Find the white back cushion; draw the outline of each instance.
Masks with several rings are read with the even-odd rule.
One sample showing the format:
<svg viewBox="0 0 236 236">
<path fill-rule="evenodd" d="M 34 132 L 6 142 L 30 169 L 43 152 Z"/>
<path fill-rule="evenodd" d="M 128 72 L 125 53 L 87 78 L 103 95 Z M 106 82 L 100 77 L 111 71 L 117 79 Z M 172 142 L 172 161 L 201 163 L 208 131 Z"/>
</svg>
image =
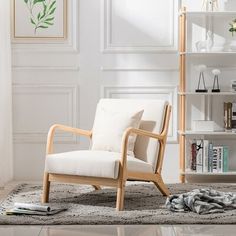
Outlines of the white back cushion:
<svg viewBox="0 0 236 236">
<path fill-rule="evenodd" d="M 143 112 L 143 109 L 129 110 L 117 111 L 116 106 L 106 106 L 100 101 L 97 106 L 95 118 L 93 127 L 92 144 L 91 150 L 97 150 L 115 152 L 121 152 L 122 138 L 124 133 L 127 128 L 131 127 L 135 128 L 139 128 L 140 123 Z M 136 138 L 136 135 L 131 135 L 129 138 L 127 153 L 129 155 L 134 156 L 134 146 Z"/>
<path fill-rule="evenodd" d="M 163 127 L 164 117 L 166 105 L 168 105 L 168 102 L 164 100 L 140 99 L 100 99 L 98 106 L 102 106 L 103 108 L 110 109 L 114 109 L 118 112 L 123 113 L 129 112 L 130 113 L 139 111 L 144 110 L 139 128 L 145 130 L 158 134 L 162 131 Z M 145 138 L 138 135 L 135 144 L 134 151 L 135 157 L 146 162 L 151 164 L 155 170 L 156 167 L 157 160 L 157 156 L 159 149 L 159 145 L 158 140 Z"/>
</svg>

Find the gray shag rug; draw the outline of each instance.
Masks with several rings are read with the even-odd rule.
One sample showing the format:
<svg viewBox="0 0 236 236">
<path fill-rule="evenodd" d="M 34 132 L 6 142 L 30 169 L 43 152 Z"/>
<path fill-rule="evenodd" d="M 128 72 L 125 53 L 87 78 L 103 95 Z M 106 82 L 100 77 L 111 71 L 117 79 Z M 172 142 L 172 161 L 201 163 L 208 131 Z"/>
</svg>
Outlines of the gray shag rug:
<svg viewBox="0 0 236 236">
<path fill-rule="evenodd" d="M 126 187 L 125 198 L 125 210 L 121 212 L 115 211 L 116 195 L 116 190 L 113 188 L 104 188 L 96 192 L 91 186 L 82 185 L 60 184 L 52 184 L 50 195 L 50 206 L 55 207 L 68 208 L 68 210 L 52 216 L 29 216 L 25 215 L 17 216 L 8 216 L 4 215 L 5 209 L 11 208 L 15 202 L 34 203 L 39 204 L 42 191 L 42 185 L 22 184 L 17 186 L 0 205 L 0 224 L 12 224 L 19 225 L 23 224 L 38 225 L 61 225 L 80 224 L 78 225 L 102 224 L 106 225 L 113 224 L 199 224 L 236 224 L 236 209 L 222 213 L 207 215 L 200 215 L 191 212 L 185 213 L 175 213 L 168 211 L 165 207 L 166 197 L 163 197 L 153 184 L 138 183 L 131 183 Z M 232 184 L 171 184 L 167 186 L 173 194 L 183 193 L 198 188 L 202 188 L 211 187 L 216 190 L 228 192 L 236 192 L 236 185 Z"/>
</svg>

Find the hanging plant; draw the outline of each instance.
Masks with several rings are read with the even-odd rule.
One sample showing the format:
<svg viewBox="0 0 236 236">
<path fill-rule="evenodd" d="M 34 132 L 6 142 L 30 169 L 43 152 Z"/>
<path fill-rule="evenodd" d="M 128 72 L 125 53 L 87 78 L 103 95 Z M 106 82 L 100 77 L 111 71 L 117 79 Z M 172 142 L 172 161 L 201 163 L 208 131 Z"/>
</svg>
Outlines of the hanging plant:
<svg viewBox="0 0 236 236">
<path fill-rule="evenodd" d="M 56 8 L 56 0 L 31 0 L 23 0 L 26 5 L 28 9 L 30 14 L 30 19 L 29 17 L 30 22 L 34 27 L 34 33 L 36 34 L 38 29 L 46 29 L 53 25 L 54 25 L 55 14 Z M 39 6 L 36 11 L 35 8 L 36 6 Z M 40 7 L 39 5 L 40 3 Z"/>
</svg>

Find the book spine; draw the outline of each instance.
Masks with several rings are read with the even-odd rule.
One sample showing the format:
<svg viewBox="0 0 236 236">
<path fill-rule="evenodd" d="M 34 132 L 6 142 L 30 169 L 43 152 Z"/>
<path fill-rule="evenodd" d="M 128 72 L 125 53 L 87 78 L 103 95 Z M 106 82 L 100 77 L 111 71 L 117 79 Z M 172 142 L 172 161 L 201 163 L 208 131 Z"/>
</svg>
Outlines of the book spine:
<svg viewBox="0 0 236 236">
<path fill-rule="evenodd" d="M 195 141 L 197 142 L 197 149 L 196 164 L 196 171 L 199 173 L 203 172 L 203 140 L 199 140 Z"/>
<path fill-rule="evenodd" d="M 222 173 L 223 171 L 223 147 L 221 146 L 222 147 L 218 147 L 218 172 Z"/>
<path fill-rule="evenodd" d="M 209 140 L 203 140 L 203 172 L 207 173 L 208 171 L 209 154 Z"/>
<path fill-rule="evenodd" d="M 224 127 L 226 131 L 229 130 L 233 129 L 232 128 L 232 103 L 230 102 L 225 102 L 224 105 Z"/>
<path fill-rule="evenodd" d="M 217 147 L 214 146 L 213 148 L 213 152 L 212 165 L 212 171 L 213 173 L 217 173 L 218 171 L 218 151 Z"/>
<path fill-rule="evenodd" d="M 235 130 L 236 130 L 236 102 L 233 102 L 232 105 L 232 129 Z"/>
<path fill-rule="evenodd" d="M 223 172 L 228 172 L 229 170 L 229 148 L 226 146 L 224 146 L 223 149 Z"/>
<path fill-rule="evenodd" d="M 191 146 L 191 169 L 192 171 L 196 171 L 196 162 L 197 150 L 197 146 L 196 141 L 193 141 L 192 145 Z"/>
<path fill-rule="evenodd" d="M 213 144 L 211 141 L 209 144 L 208 160 L 208 172 L 212 172 L 213 171 L 212 168 L 213 152 Z"/>
</svg>

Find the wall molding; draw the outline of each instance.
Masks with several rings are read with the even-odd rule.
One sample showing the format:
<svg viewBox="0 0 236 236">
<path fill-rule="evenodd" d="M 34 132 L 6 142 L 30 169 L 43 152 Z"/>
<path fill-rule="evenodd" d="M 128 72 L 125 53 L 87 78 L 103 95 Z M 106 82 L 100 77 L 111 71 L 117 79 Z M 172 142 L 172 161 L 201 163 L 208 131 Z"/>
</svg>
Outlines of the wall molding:
<svg viewBox="0 0 236 236">
<path fill-rule="evenodd" d="M 117 72 L 121 71 L 128 72 L 133 72 L 131 71 L 137 72 L 142 71 L 146 72 L 144 71 L 151 72 L 171 72 L 169 71 L 178 72 L 179 70 L 179 68 L 173 67 L 151 67 L 153 68 L 149 67 L 150 68 L 146 67 L 138 67 L 140 68 L 135 67 L 131 68 L 130 66 L 130 68 L 120 67 L 101 67 L 101 71 L 106 72 L 113 72 L 111 71 Z"/>
<path fill-rule="evenodd" d="M 177 28 L 178 24 L 175 22 L 178 22 L 178 7 L 179 1 L 171 0 L 172 6 L 171 23 L 170 27 L 171 27 L 170 43 L 165 45 L 156 44 L 152 45 L 138 44 L 114 44 L 112 41 L 112 30 L 114 30 L 112 27 L 112 0 L 103 0 L 101 8 L 102 10 L 102 16 L 101 23 L 102 21 L 101 30 L 101 51 L 104 53 L 177 53 L 177 43 L 178 39 L 177 38 L 178 33 L 177 32 Z"/>
<path fill-rule="evenodd" d="M 67 125 L 75 127 L 77 126 L 77 111 L 78 89 L 77 85 L 59 84 L 60 85 L 50 84 L 21 84 L 13 83 L 13 99 L 15 95 L 29 95 L 34 94 L 33 95 L 37 94 L 42 95 L 53 95 L 51 94 L 60 95 L 64 95 L 68 96 L 68 102 L 67 111 L 68 121 Z M 45 143 L 48 131 L 36 132 L 31 132 L 22 130 L 24 131 L 18 132 L 13 132 L 13 138 L 15 143 Z M 55 139 L 55 143 L 74 143 L 78 142 L 77 136 L 68 133 L 60 132 L 56 132 Z"/>
<path fill-rule="evenodd" d="M 80 67 L 78 66 L 12 66 L 12 70 L 16 71 L 33 70 L 45 70 L 62 71 L 79 71 L 80 69 Z"/>
<path fill-rule="evenodd" d="M 169 130 L 169 133 L 167 142 L 170 143 L 177 143 L 177 132 L 178 128 L 177 119 L 178 115 L 177 108 L 178 104 L 177 103 L 178 99 L 177 98 L 177 93 L 178 89 L 177 86 L 169 85 L 165 85 L 167 86 L 139 86 L 125 87 L 103 86 L 102 89 L 101 96 L 105 98 L 113 98 L 114 95 L 130 94 L 134 95 L 149 94 L 164 94 L 169 96 L 169 102 L 172 106 L 171 123 L 171 130 Z"/>
<path fill-rule="evenodd" d="M 50 52 L 57 53 L 78 53 L 79 51 L 79 45 L 78 41 L 79 35 L 79 1 L 77 0 L 71 0 L 69 1 L 68 2 L 68 16 L 67 25 L 68 23 L 67 30 L 67 39 L 65 40 L 61 40 L 55 41 L 48 39 L 50 40 L 43 42 L 37 41 L 34 43 L 31 39 L 28 43 L 27 40 L 22 40 L 22 42 L 18 40 L 16 41 L 12 40 L 12 45 L 13 53 L 46 53 Z"/>
</svg>

